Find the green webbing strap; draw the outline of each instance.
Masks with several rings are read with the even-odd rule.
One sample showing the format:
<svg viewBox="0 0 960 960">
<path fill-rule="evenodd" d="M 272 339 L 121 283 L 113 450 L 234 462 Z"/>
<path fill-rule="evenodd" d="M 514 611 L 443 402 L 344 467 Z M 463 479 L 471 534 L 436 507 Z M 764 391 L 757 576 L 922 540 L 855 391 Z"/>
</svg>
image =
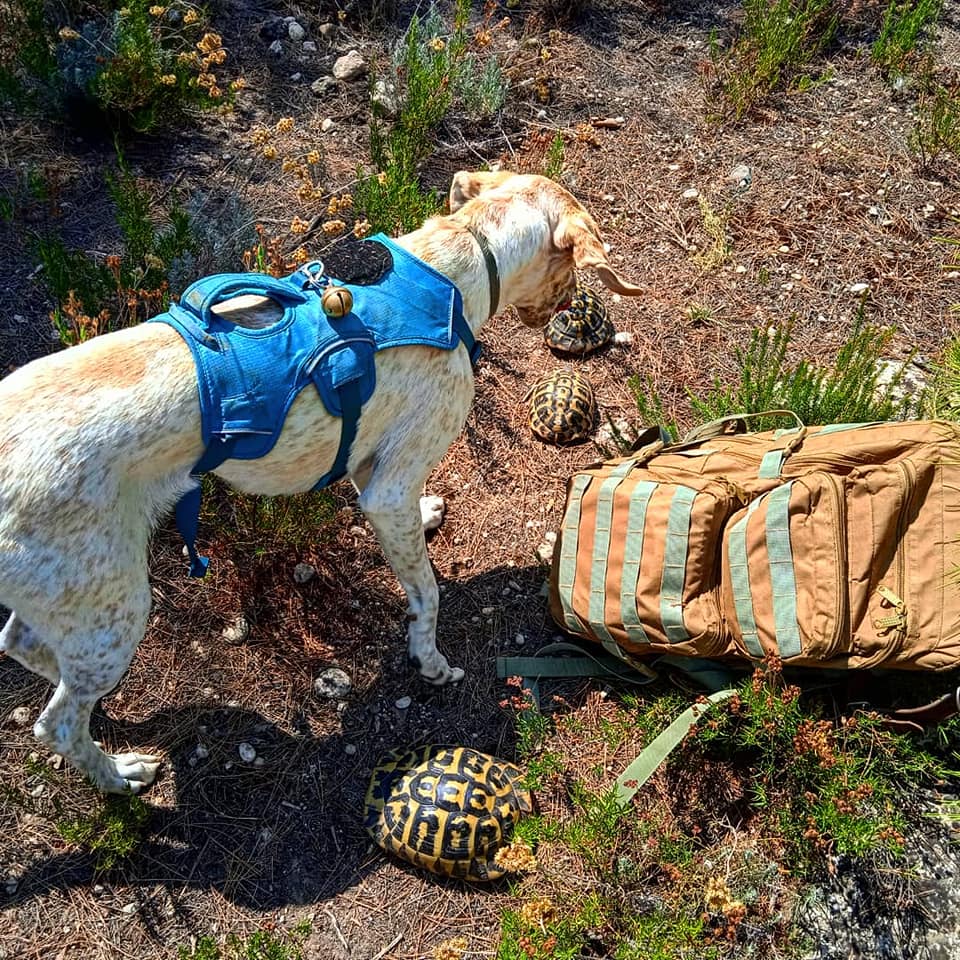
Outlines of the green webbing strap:
<svg viewBox="0 0 960 960">
<path fill-rule="evenodd" d="M 818 432 L 818 435 L 825 435 L 855 429 L 862 427 L 882 424 L 885 421 L 874 421 L 865 423 L 843 423 L 831 424 L 821 427 Z"/>
<path fill-rule="evenodd" d="M 776 416 L 785 416 L 792 417 L 799 428 L 805 426 L 795 412 L 787 409 L 775 409 L 761 412 L 732 414 L 707 422 L 693 429 L 682 439 L 681 443 L 686 443 L 698 440 L 709 439 L 720 436 L 725 432 L 728 425 L 740 422 L 745 424 L 749 421 Z"/>
<path fill-rule="evenodd" d="M 621 803 L 626 804 L 633 798 L 639 788 L 644 785 L 677 746 L 683 741 L 690 729 L 707 711 L 703 704 L 694 704 L 673 721 L 661 734 L 657 736 L 623 772 L 616 780 L 616 793 Z M 714 705 L 728 699 L 736 689 L 725 689 L 709 695 L 706 699 Z"/>
<path fill-rule="evenodd" d="M 585 473 L 575 477 L 571 490 L 562 533 L 562 544 L 558 570 L 558 593 L 562 607 L 566 626 L 572 633 L 582 633 L 582 627 L 573 610 L 573 590 L 576 574 L 577 549 L 582 501 L 583 494 L 593 478 Z"/>
<path fill-rule="evenodd" d="M 621 602 L 621 619 L 628 636 L 632 642 L 649 643 L 649 641 L 637 612 L 637 591 L 643 546 L 647 507 L 659 484 L 649 481 L 639 481 L 632 491 L 625 535 L 625 552 L 620 592 Z"/>
<path fill-rule="evenodd" d="M 775 629 L 779 654 L 784 659 L 799 655 L 801 651 L 800 631 L 797 616 L 797 589 L 789 526 L 789 503 L 793 481 L 776 488 L 768 494 L 766 522 L 766 542 L 771 582 Z"/>
<path fill-rule="evenodd" d="M 758 478 L 765 479 L 776 479 L 780 477 L 782 467 L 787 451 L 784 449 L 768 451 L 763 457 L 759 466 L 758 473 Z"/>
<path fill-rule="evenodd" d="M 746 546 L 746 528 L 752 515 L 763 498 L 761 497 L 751 502 L 744 516 L 731 525 L 729 535 L 729 567 L 735 611 L 743 641 L 751 656 L 763 659 L 764 651 L 759 640 L 754 614 Z"/>
<path fill-rule="evenodd" d="M 692 506 L 697 494 L 694 489 L 678 485 L 670 504 L 665 539 L 665 551 L 660 592 L 661 600 L 660 607 L 661 619 L 666 634 L 671 643 L 687 640 L 690 636 L 684 625 L 682 604 L 689 540 Z"/>
<path fill-rule="evenodd" d="M 635 464 L 634 460 L 627 460 L 612 470 L 610 475 L 599 487 L 594 536 L 594 544 L 590 575 L 588 619 L 590 626 L 608 653 L 618 657 L 622 656 L 616 642 L 606 626 L 606 608 L 607 594 L 606 583 L 615 491 Z"/>
<path fill-rule="evenodd" d="M 589 677 L 614 677 L 638 685 L 645 685 L 657 679 L 657 674 L 640 664 L 634 665 L 616 656 L 605 653 L 592 653 L 579 645 L 563 642 L 558 642 L 542 647 L 534 657 L 497 657 L 497 676 L 502 679 L 519 675 L 523 680 L 523 687 L 529 690 L 539 706 L 539 689 L 538 680 L 543 677 L 556 678 Z M 573 656 L 559 656 L 559 654 L 573 654 Z"/>
</svg>

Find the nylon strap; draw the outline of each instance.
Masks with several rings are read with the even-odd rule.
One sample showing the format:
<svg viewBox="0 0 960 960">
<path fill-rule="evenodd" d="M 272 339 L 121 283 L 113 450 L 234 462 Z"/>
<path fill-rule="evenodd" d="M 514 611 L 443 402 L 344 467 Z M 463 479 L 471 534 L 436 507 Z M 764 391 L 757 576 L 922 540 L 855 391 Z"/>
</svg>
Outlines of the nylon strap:
<svg viewBox="0 0 960 960">
<path fill-rule="evenodd" d="M 735 611 L 743 641 L 750 655 L 759 659 L 763 659 L 764 651 L 760 643 L 754 614 L 746 546 L 746 529 L 752 515 L 757 508 L 762 497 L 751 502 L 745 514 L 731 526 L 728 537 L 729 547 L 729 566 Z"/>
<path fill-rule="evenodd" d="M 779 479 L 783 463 L 787 453 L 786 449 L 768 451 L 762 458 L 758 471 L 758 478 L 765 479 Z"/>
<path fill-rule="evenodd" d="M 683 740 L 691 729 L 708 710 L 701 704 L 694 704 L 677 717 L 661 734 L 657 736 L 623 772 L 617 779 L 615 787 L 617 796 L 621 803 L 627 804 L 663 763 L 669 755 Z M 712 704 L 720 703 L 732 696 L 736 689 L 719 690 L 705 698 Z"/>
<path fill-rule="evenodd" d="M 678 486 L 673 496 L 669 510 L 665 540 L 665 551 L 660 593 L 661 597 L 660 612 L 664 630 L 671 643 L 687 640 L 691 636 L 686 629 L 683 618 L 683 591 L 685 579 L 692 508 L 697 492 L 690 487 Z"/>
<path fill-rule="evenodd" d="M 594 535 L 594 546 L 590 573 L 588 618 L 591 627 L 607 652 L 618 657 L 623 657 L 620 649 L 605 623 L 607 592 L 606 584 L 615 492 L 636 462 L 628 459 L 612 470 L 610 476 L 601 483 L 598 493 L 598 501 Z"/>
<path fill-rule="evenodd" d="M 631 494 L 625 537 L 625 552 L 620 593 L 621 599 L 621 619 L 630 641 L 641 643 L 650 643 L 638 614 L 637 595 L 647 510 L 651 497 L 658 487 L 657 483 L 650 481 L 639 481 Z"/>
<path fill-rule="evenodd" d="M 776 488 L 767 495 L 766 532 L 766 543 L 772 589 L 772 597 L 777 644 L 780 656 L 785 659 L 799 655 L 801 651 L 801 643 L 797 612 L 797 589 L 789 526 L 789 503 L 793 481 Z"/>
<path fill-rule="evenodd" d="M 573 633 L 583 633 L 583 628 L 573 610 L 573 589 L 576 576 L 578 538 L 583 495 L 593 478 L 589 475 L 582 474 L 575 477 L 572 485 L 562 533 L 562 542 L 560 558 L 558 566 L 558 592 L 561 602 L 566 627 Z"/>
<path fill-rule="evenodd" d="M 481 231 L 468 224 L 466 228 L 476 241 L 482 252 L 488 276 L 490 303 L 490 317 L 494 316 L 498 311 L 500 299 L 500 277 L 497 262 L 487 239 Z"/>
</svg>

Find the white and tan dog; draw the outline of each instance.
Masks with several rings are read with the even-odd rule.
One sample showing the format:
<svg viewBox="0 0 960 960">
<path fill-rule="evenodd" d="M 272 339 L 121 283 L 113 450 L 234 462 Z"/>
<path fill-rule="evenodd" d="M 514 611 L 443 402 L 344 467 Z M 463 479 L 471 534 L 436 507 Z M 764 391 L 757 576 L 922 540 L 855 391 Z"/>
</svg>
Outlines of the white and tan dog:
<svg viewBox="0 0 960 960">
<path fill-rule="evenodd" d="M 69 760 L 105 792 L 139 791 L 153 781 L 158 758 L 136 754 L 107 755 L 91 738 L 89 724 L 93 705 L 122 679 L 143 636 L 151 600 L 147 566 L 147 542 L 156 521 L 194 483 L 189 472 L 203 452 L 195 364 L 185 340 L 167 324 L 146 324 L 100 337 L 25 365 L 0 382 L 0 602 L 14 611 L 0 635 L 0 650 L 50 681 L 57 688 L 33 728 L 37 738 Z M 359 501 L 407 595 L 409 606 L 409 657 L 429 683 L 444 684 L 464 676 L 435 648 L 438 590 L 426 551 L 423 530 L 441 522 L 443 501 L 420 496 L 427 476 L 462 429 L 473 398 L 473 376 L 467 351 L 408 346 L 376 354 L 376 391 L 363 409 L 347 469 L 360 494 Z M 525 325 L 540 326 L 573 289 L 574 269 L 592 268 L 610 289 L 632 296 L 643 291 L 621 280 L 610 266 L 595 221 L 568 192 L 543 176 L 462 172 L 455 175 L 450 194 L 451 215 L 434 218 L 397 242 L 452 280 L 462 293 L 465 318 L 475 335 L 494 309 L 484 254 L 470 228 L 485 237 L 500 273 L 501 304 L 513 303 Z M 341 422 L 328 414 L 316 391 L 304 390 L 293 404 L 275 448 L 259 461 L 227 460 L 215 472 L 244 492 L 272 495 L 305 492 L 330 468 L 338 447 Z"/>
</svg>

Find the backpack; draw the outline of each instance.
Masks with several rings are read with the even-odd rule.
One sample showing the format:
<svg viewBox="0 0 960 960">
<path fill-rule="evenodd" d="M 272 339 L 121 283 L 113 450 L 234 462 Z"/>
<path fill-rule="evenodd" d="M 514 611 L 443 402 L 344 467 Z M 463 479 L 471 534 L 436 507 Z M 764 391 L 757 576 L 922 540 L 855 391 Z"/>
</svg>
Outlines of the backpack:
<svg viewBox="0 0 960 960">
<path fill-rule="evenodd" d="M 745 662 L 776 655 L 785 665 L 858 669 L 876 667 L 941 671 L 960 666 L 960 425 L 942 421 L 883 422 L 740 432 L 749 414 L 708 423 L 678 443 L 645 434 L 630 455 L 589 465 L 569 479 L 565 512 L 554 553 L 550 584 L 550 611 L 559 625 L 573 635 L 594 641 L 621 658 L 645 658 L 662 654 Z"/>
</svg>

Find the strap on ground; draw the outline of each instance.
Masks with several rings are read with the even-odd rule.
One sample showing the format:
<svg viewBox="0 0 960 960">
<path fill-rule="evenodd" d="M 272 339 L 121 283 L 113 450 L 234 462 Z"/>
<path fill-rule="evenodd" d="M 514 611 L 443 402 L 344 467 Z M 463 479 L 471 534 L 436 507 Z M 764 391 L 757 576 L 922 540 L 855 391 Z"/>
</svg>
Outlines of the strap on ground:
<svg viewBox="0 0 960 960">
<path fill-rule="evenodd" d="M 709 709 L 702 703 L 696 703 L 679 715 L 662 733 L 657 736 L 623 772 L 616 781 L 616 793 L 621 803 L 627 804 L 685 737 L 689 731 Z M 712 704 L 717 704 L 729 698 L 736 690 L 727 689 L 710 694 L 706 699 Z"/>
</svg>

